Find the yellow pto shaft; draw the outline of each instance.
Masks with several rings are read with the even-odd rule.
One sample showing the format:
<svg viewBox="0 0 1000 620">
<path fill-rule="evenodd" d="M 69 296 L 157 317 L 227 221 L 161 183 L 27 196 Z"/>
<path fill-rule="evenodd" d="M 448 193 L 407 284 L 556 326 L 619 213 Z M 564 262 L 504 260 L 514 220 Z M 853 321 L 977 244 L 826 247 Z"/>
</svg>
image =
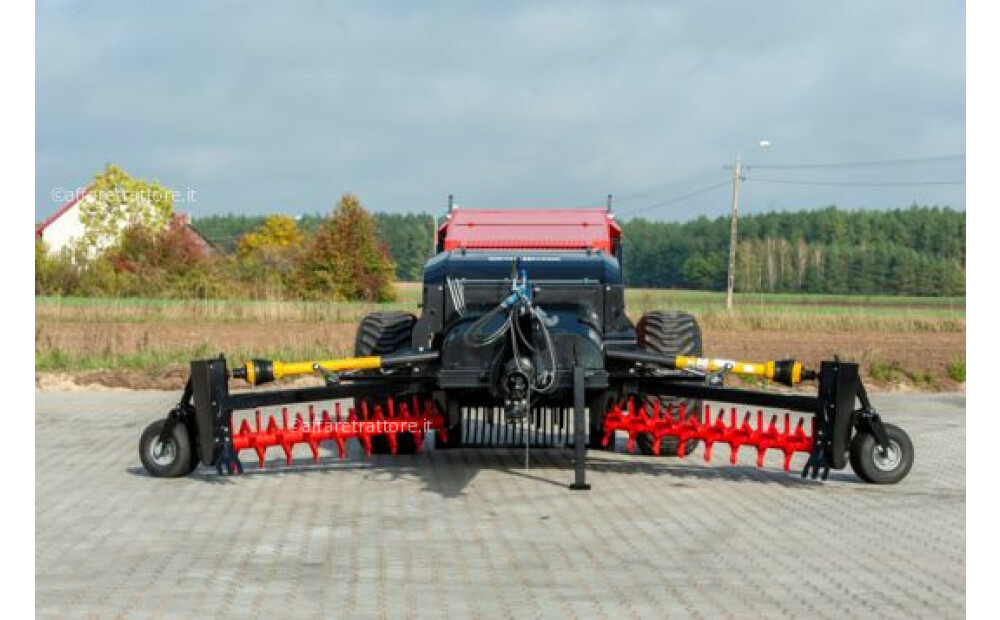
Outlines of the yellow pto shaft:
<svg viewBox="0 0 1000 620">
<path fill-rule="evenodd" d="M 801 382 L 803 377 L 803 367 L 801 363 L 793 360 L 758 362 L 746 362 L 733 360 L 702 358 L 683 356 L 675 356 L 674 361 L 674 368 L 681 370 L 690 370 L 711 373 L 725 370 L 733 374 L 749 377 L 759 377 L 791 385 L 795 385 Z"/>
<path fill-rule="evenodd" d="M 640 350 L 606 349 L 606 358 L 660 366 L 669 369 L 689 371 L 707 374 L 722 372 L 748 377 L 759 377 L 794 387 L 803 380 L 815 379 L 815 372 L 805 369 L 801 363 L 794 360 L 786 360 L 759 362 L 746 362 L 734 360 L 685 356 L 667 356 Z"/>
<path fill-rule="evenodd" d="M 310 374 L 322 371 L 334 373 L 362 370 L 372 370 L 431 362 L 438 358 L 438 352 L 417 352 L 375 356 L 355 357 L 316 361 L 285 362 L 269 360 L 251 360 L 244 365 L 233 370 L 233 378 L 243 379 L 253 385 L 260 385 L 286 377 Z"/>
</svg>

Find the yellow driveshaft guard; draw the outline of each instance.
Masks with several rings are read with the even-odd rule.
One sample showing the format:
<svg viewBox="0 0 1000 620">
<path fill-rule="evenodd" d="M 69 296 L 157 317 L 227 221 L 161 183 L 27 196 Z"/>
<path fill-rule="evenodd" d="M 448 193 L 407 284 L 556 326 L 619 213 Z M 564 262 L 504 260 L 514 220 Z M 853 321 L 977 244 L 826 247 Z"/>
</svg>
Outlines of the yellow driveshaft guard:
<svg viewBox="0 0 1000 620">
<path fill-rule="evenodd" d="M 769 361 L 762 363 L 710 358 L 702 358 L 686 356 L 676 356 L 673 363 L 677 369 L 697 371 L 707 373 L 717 372 L 731 366 L 729 372 L 737 375 L 759 377 L 789 385 L 795 385 L 801 382 L 803 368 L 801 363 L 793 360 Z"/>
<path fill-rule="evenodd" d="M 319 365 L 324 370 L 335 373 L 356 370 L 370 370 L 382 368 L 382 357 L 378 356 L 363 357 L 343 358 L 321 361 L 286 362 L 263 360 L 253 360 L 246 363 L 243 369 L 245 379 L 254 386 L 286 377 L 316 373 L 315 365 Z"/>
</svg>

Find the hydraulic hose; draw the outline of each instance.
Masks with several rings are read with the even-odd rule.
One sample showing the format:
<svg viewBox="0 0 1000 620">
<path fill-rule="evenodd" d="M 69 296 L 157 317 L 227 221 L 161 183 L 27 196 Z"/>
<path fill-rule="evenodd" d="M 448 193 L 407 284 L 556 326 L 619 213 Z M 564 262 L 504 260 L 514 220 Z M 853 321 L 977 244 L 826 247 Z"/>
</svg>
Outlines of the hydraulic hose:
<svg viewBox="0 0 1000 620">
<path fill-rule="evenodd" d="M 476 320 L 464 335 L 463 339 L 466 345 L 472 347 L 479 348 L 493 343 L 500 339 L 511 327 L 511 309 L 502 305 L 498 306 L 486 313 Z M 493 333 L 480 338 L 476 336 L 482 332 L 492 319 L 500 315 L 503 311 L 507 311 L 506 321 Z"/>
</svg>

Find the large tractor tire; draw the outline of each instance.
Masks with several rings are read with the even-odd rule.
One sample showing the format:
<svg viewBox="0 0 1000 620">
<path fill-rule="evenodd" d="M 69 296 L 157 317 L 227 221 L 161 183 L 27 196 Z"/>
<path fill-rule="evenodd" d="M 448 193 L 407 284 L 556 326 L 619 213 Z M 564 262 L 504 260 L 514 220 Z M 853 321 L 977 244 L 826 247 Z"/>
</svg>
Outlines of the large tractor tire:
<svg viewBox="0 0 1000 620">
<path fill-rule="evenodd" d="M 604 429 L 604 420 L 609 406 L 612 402 L 612 394 L 609 392 L 602 392 L 588 399 L 587 406 L 589 413 L 588 419 L 589 427 L 589 438 L 588 447 L 592 450 L 599 450 L 614 451 L 615 447 L 614 434 L 610 439 L 608 445 L 603 445 Z"/>
<path fill-rule="evenodd" d="M 390 354 L 411 347 L 413 326 L 417 319 L 413 314 L 401 311 L 374 312 L 365 316 L 359 325 L 355 341 L 354 353 L 357 357 Z M 400 433 L 397 442 L 397 454 L 414 454 L 416 450 L 416 440 L 412 433 Z M 391 454 L 391 449 L 387 436 L 374 436 L 372 440 L 372 454 Z M 361 399 L 355 399 L 355 410 L 361 415 Z M 373 403 L 369 401 L 368 406 L 370 411 Z"/>
<path fill-rule="evenodd" d="M 649 352 L 671 357 L 679 355 L 702 356 L 702 334 L 696 319 L 690 314 L 677 311 L 652 311 L 643 315 L 637 324 L 637 340 L 639 347 Z M 679 406 L 683 401 L 686 418 L 695 418 L 699 416 L 702 405 L 701 401 L 690 399 L 660 398 L 661 408 L 671 405 L 675 418 L 679 415 Z M 677 456 L 679 452 L 679 441 L 673 437 L 666 437 L 661 440 L 660 456 Z M 643 454 L 654 455 L 654 441 L 651 435 L 645 434 L 639 436 L 636 443 Z M 688 441 L 685 445 L 685 454 L 690 454 L 698 444 L 698 439 Z M 656 398 L 649 397 L 650 407 Z"/>
</svg>

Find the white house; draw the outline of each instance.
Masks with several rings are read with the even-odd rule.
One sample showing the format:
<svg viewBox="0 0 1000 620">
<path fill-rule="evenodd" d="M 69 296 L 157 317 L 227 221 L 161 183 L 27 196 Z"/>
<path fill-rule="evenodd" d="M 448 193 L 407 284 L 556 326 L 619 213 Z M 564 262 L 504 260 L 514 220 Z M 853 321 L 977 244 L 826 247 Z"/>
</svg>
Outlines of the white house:
<svg viewBox="0 0 1000 620">
<path fill-rule="evenodd" d="M 57 253 L 83 236 L 85 232 L 85 228 L 80 218 L 82 201 L 89 195 L 89 187 L 61 207 L 51 216 L 39 225 L 35 230 L 35 237 L 43 239 L 47 249 L 51 253 Z"/>
<path fill-rule="evenodd" d="M 44 240 L 48 253 L 58 253 L 64 248 L 69 247 L 77 240 L 83 237 L 86 229 L 80 218 L 81 214 L 81 206 L 94 198 L 90 193 L 89 187 L 61 207 L 51 216 L 39 225 L 35 230 L 35 238 Z M 206 256 L 218 253 L 218 249 L 196 229 L 190 224 L 190 217 L 186 214 L 176 214 L 170 226 L 183 226 L 188 237 L 195 242 L 202 254 Z M 112 241 L 107 239 L 104 243 L 98 242 L 97 247 L 107 247 Z"/>
</svg>

